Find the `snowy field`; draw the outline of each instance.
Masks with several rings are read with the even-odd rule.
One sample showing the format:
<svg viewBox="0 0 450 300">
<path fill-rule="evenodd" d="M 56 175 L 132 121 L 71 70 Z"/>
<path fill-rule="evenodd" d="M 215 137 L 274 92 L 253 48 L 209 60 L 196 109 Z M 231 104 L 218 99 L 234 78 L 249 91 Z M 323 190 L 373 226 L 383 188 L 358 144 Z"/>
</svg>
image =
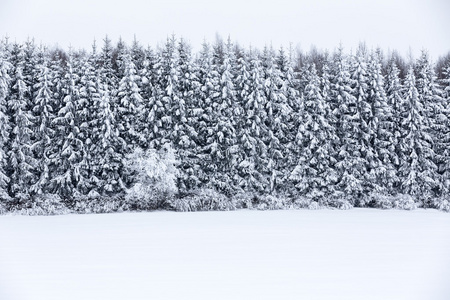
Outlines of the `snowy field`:
<svg viewBox="0 0 450 300">
<path fill-rule="evenodd" d="M 354 209 L 349 211 L 329 210 L 205 212 L 191 213 L 158 212 L 93 215 L 73 215 L 46 217 L 0 216 L 0 300 L 82 300 L 193 299 L 197 300 L 276 299 L 324 299 L 367 300 L 372 299 L 393 300 L 446 300 L 450 299 L 450 214 L 432 210 L 401 211 L 397 210 Z"/>
</svg>

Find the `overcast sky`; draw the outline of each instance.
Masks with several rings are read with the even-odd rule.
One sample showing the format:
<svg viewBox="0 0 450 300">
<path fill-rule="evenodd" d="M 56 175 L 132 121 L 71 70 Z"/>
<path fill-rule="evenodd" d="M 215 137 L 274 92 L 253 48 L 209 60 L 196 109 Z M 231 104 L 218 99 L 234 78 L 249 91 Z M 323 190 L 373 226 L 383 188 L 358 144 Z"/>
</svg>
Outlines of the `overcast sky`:
<svg viewBox="0 0 450 300">
<path fill-rule="evenodd" d="M 272 43 L 274 47 L 292 44 L 308 51 L 313 43 L 319 48 L 332 50 L 341 42 L 347 50 L 354 49 L 360 41 L 365 41 L 370 48 L 379 46 L 385 50 L 396 49 L 403 55 L 408 54 L 410 46 L 415 56 L 423 48 L 428 49 L 433 59 L 450 52 L 450 0 L 444 0 L 249 0 L 191 0 L 187 1 L 175 0 L 75 0 L 71 1 L 55 0 L 0 0 L 0 37 L 7 35 L 13 40 L 22 42 L 28 37 L 34 37 L 36 41 L 51 46 L 57 44 L 66 49 L 71 45 L 75 48 L 83 48 L 90 49 L 93 39 L 102 40 L 106 34 L 115 42 L 121 37 L 130 45 L 135 34 L 142 44 L 155 46 L 173 33 L 190 41 L 193 46 L 198 49 L 205 38 L 209 41 L 214 41 L 217 32 L 224 37 L 230 35 L 232 40 L 246 46 L 251 45 L 259 47 Z"/>
</svg>

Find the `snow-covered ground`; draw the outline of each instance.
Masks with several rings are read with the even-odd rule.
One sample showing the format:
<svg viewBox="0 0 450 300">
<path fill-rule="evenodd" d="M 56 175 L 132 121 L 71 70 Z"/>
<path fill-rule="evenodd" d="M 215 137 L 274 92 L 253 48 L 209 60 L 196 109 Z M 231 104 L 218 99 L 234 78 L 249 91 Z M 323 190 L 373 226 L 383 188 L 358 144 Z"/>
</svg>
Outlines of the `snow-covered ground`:
<svg viewBox="0 0 450 300">
<path fill-rule="evenodd" d="M 397 210 L 354 209 L 349 211 L 329 210 L 204 212 L 192 213 L 157 212 L 98 215 L 71 215 L 48 217 L 0 216 L 0 300 L 112 300 L 163 299 L 228 300 L 247 299 L 319 299 L 446 300 L 450 299 L 450 214 L 432 210 L 401 211 Z"/>
</svg>

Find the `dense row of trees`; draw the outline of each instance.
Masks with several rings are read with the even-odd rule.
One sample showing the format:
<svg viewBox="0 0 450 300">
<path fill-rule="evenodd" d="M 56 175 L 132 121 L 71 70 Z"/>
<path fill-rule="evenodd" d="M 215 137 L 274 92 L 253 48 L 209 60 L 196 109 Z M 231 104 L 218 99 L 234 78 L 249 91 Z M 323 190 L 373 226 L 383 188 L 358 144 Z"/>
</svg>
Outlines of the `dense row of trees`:
<svg viewBox="0 0 450 300">
<path fill-rule="evenodd" d="M 280 194 L 306 197 L 316 200 L 331 197 L 345 198 L 355 205 L 367 203 L 368 194 L 388 195 L 407 194 L 428 206 L 431 199 L 448 197 L 450 187 L 450 60 L 440 60 L 436 69 L 424 50 L 418 60 L 407 62 L 395 53 L 385 56 L 381 50 L 369 50 L 362 44 L 354 54 L 348 55 L 340 47 L 331 54 L 314 50 L 308 53 L 271 49 L 246 49 L 219 39 L 212 45 L 205 43 L 199 52 L 193 55 L 187 42 L 172 37 L 159 49 L 144 48 L 135 40 L 129 48 L 121 40 L 115 47 L 107 37 L 99 49 L 95 44 L 91 52 L 50 50 L 28 41 L 24 44 L 1 42 L 0 50 L 0 201 L 11 203 L 29 203 L 37 195 L 56 194 L 67 201 L 85 196 L 100 197 L 120 196 L 136 182 L 136 174 L 128 168 L 125 157 L 137 149 L 160 149 L 171 145 L 179 160 L 177 185 L 181 196 L 192 191 L 207 188 L 229 196 L 242 191 L 258 194 Z"/>
</svg>

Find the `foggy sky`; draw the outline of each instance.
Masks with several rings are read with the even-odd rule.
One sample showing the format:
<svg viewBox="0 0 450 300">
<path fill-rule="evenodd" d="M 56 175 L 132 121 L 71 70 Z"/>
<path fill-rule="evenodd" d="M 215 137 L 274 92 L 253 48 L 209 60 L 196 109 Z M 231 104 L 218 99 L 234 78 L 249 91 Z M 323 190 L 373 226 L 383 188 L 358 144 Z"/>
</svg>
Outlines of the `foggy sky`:
<svg viewBox="0 0 450 300">
<path fill-rule="evenodd" d="M 135 35 L 142 45 L 156 46 L 173 33 L 178 37 L 182 36 L 198 49 L 204 39 L 213 42 L 217 33 L 226 38 L 229 34 L 233 42 L 237 41 L 244 46 L 252 45 L 260 48 L 272 44 L 276 49 L 281 45 L 299 47 L 303 50 L 309 50 L 312 44 L 321 49 L 332 50 L 341 43 L 347 51 L 354 49 L 360 41 L 365 41 L 370 48 L 379 46 L 386 51 L 396 49 L 403 55 L 408 55 L 410 48 L 415 56 L 421 49 L 426 48 L 434 60 L 450 51 L 450 1 L 446 0 L 301 0 L 294 1 L 280 0 L 269 1 L 265 0 L 229 0 L 225 1 L 209 0 L 192 0 L 188 1 L 174 0 L 128 0 L 124 1 L 106 0 L 84 0 L 72 1 L 50 0 L 0 0 L 0 37 L 9 36 L 11 41 L 23 42 L 29 37 L 34 37 L 36 42 L 51 46 L 57 44 L 65 49 L 69 47 L 90 49 L 94 39 L 101 42 L 106 34 L 116 43 L 119 37 L 130 45 Z"/>
</svg>

